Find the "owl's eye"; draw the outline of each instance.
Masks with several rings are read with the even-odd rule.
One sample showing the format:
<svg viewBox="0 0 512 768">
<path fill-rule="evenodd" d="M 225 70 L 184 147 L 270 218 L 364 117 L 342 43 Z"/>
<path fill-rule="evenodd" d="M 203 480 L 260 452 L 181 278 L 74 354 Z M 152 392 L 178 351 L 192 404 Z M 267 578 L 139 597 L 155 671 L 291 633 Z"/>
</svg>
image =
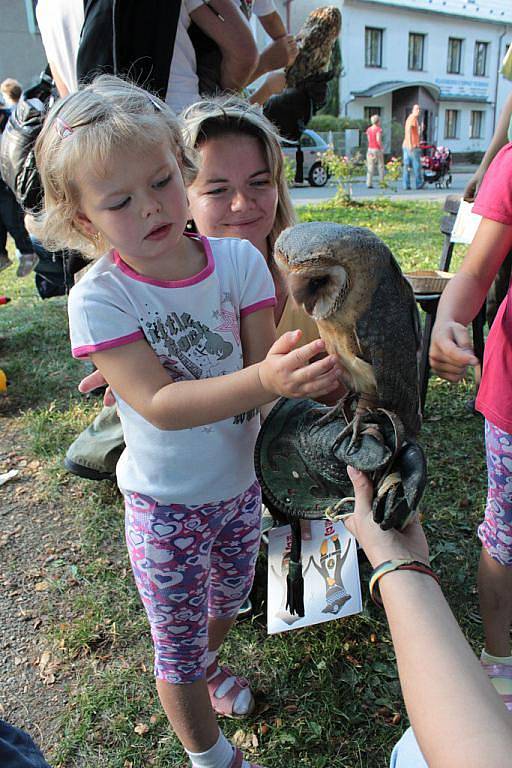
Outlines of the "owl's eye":
<svg viewBox="0 0 512 768">
<path fill-rule="evenodd" d="M 329 276 L 321 276 L 323 277 L 311 278 L 309 282 L 308 286 L 311 293 L 316 293 L 322 288 L 328 284 L 329 280 Z"/>
</svg>

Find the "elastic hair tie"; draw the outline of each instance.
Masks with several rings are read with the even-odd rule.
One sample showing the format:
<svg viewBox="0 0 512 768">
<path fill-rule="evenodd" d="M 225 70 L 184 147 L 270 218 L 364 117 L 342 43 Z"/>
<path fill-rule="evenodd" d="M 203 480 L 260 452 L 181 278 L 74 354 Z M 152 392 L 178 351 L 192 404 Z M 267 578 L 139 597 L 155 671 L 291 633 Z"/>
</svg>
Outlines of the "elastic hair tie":
<svg viewBox="0 0 512 768">
<path fill-rule="evenodd" d="M 55 129 L 58 135 L 63 139 L 67 138 L 71 136 L 73 132 L 73 128 L 68 124 L 60 117 L 56 117 L 54 124 Z"/>
<path fill-rule="evenodd" d="M 370 577 L 369 584 L 370 597 L 375 604 L 382 608 L 383 606 L 382 600 L 377 589 L 378 582 L 383 576 L 394 571 L 407 570 L 419 572 L 432 577 L 440 585 L 440 580 L 436 573 L 425 563 L 411 559 L 397 559 L 395 560 L 389 560 L 384 562 L 374 569 Z"/>
</svg>

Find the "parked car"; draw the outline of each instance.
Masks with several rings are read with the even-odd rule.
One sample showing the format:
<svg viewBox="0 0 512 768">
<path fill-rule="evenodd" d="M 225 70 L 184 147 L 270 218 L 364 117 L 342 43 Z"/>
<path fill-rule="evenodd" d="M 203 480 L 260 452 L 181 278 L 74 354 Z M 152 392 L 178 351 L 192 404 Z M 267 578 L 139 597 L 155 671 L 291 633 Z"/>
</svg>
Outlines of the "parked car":
<svg viewBox="0 0 512 768">
<path fill-rule="evenodd" d="M 303 166 L 303 174 L 311 186 L 320 187 L 325 185 L 329 178 L 329 174 L 326 168 L 322 164 L 320 156 L 329 149 L 329 145 L 314 131 L 310 129 L 305 129 L 301 136 L 301 147 L 304 155 Z M 289 143 L 283 142 L 282 145 L 284 156 L 290 158 L 295 166 L 296 146 Z"/>
</svg>

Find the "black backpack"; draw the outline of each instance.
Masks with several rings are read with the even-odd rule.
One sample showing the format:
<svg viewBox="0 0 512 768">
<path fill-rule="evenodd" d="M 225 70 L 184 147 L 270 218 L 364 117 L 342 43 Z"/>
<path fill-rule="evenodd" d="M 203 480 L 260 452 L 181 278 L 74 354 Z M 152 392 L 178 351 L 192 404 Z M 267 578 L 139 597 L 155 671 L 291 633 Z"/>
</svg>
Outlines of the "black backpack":
<svg viewBox="0 0 512 768">
<path fill-rule="evenodd" d="M 31 211 L 38 207 L 42 198 L 42 189 L 35 161 L 34 146 L 42 127 L 48 103 L 52 93 L 53 82 L 48 68 L 42 74 L 38 83 L 24 92 L 15 108 L 10 114 L 2 134 L 0 148 L 0 174 L 3 180 L 12 191 L 21 207 L 26 211 Z"/>
</svg>

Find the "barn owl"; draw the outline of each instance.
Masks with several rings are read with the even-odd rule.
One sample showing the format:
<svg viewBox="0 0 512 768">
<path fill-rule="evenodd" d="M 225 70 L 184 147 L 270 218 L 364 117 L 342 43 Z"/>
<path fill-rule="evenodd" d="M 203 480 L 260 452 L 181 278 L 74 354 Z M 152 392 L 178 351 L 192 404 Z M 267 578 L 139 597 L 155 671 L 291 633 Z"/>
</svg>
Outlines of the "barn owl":
<svg viewBox="0 0 512 768">
<path fill-rule="evenodd" d="M 328 353 L 338 355 L 342 363 L 345 383 L 353 401 L 353 419 L 339 435 L 338 445 L 351 433 L 351 438 L 342 451 L 344 460 L 357 466 L 354 457 L 365 434 L 385 442 L 378 433 L 383 423 L 381 413 L 389 414 L 400 434 L 399 443 L 414 440 L 421 425 L 418 373 L 418 355 L 421 333 L 418 313 L 412 289 L 387 246 L 368 229 L 323 222 L 302 223 L 284 231 L 277 240 L 275 247 L 275 261 L 285 276 L 292 297 L 316 322 Z M 345 398 L 332 415 L 346 414 Z M 382 466 L 389 458 L 389 454 L 382 459 Z M 366 450 L 371 442 L 366 440 Z"/>
</svg>

